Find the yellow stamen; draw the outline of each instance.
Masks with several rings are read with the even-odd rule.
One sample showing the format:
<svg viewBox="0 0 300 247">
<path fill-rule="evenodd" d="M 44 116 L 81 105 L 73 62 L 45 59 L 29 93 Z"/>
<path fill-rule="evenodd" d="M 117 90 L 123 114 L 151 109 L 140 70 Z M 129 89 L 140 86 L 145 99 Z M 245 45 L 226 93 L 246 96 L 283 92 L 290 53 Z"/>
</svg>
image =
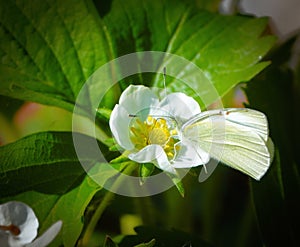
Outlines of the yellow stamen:
<svg viewBox="0 0 300 247">
<path fill-rule="evenodd" d="M 131 124 L 130 129 L 130 138 L 132 142 L 135 146 L 135 149 L 139 150 L 143 148 L 148 145 L 157 144 L 163 147 L 169 159 L 173 159 L 176 153 L 180 147 L 179 145 L 174 145 L 179 141 L 173 137 L 177 135 L 177 131 L 173 125 L 169 124 L 167 120 L 163 118 L 156 119 L 149 115 L 143 123 L 139 118 L 134 118 Z"/>
</svg>

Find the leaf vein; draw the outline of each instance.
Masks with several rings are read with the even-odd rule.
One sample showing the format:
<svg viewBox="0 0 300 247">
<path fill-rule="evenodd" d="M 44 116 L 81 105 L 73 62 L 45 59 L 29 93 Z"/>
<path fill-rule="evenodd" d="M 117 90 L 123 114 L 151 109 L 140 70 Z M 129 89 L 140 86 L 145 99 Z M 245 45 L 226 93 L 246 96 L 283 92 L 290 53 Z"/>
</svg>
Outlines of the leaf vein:
<svg viewBox="0 0 300 247">
<path fill-rule="evenodd" d="M 75 95 L 69 81 L 68 80 L 64 71 L 63 72 L 63 67 L 57 55 L 54 51 L 53 48 L 46 38 L 45 38 L 43 34 L 35 24 L 26 14 L 23 10 L 23 9 L 18 6 L 16 2 L 16 6 L 19 10 L 28 21 L 37 33 L 45 43 L 47 48 L 48 48 L 51 53 L 56 60 L 58 65 L 65 80 L 65 81 L 68 85 L 68 86 L 73 98 L 75 97 Z M 50 6 L 49 7 L 50 9 Z"/>
</svg>

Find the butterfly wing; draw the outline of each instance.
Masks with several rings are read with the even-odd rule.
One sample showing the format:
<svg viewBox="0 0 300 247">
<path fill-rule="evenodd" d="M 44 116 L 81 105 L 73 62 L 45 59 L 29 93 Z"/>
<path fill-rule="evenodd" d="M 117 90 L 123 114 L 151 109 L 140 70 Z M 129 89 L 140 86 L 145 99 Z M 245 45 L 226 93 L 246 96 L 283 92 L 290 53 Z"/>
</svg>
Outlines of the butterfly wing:
<svg viewBox="0 0 300 247">
<path fill-rule="evenodd" d="M 248 175 L 258 180 L 262 177 L 269 168 L 272 158 L 272 144 L 268 137 L 268 123 L 264 114 L 254 110 L 244 108 L 240 109 L 236 108 L 207 111 L 197 115 L 188 121 L 182 126 L 181 131 L 183 137 L 192 143 L 210 154 L 212 158 L 219 160 L 223 163 Z"/>
</svg>

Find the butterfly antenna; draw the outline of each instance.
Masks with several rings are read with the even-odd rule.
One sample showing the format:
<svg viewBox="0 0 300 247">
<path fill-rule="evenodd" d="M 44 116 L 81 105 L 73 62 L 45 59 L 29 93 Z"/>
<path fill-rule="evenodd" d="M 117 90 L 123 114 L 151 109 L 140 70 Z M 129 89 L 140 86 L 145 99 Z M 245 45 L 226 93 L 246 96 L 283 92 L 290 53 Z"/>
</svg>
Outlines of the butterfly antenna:
<svg viewBox="0 0 300 247">
<path fill-rule="evenodd" d="M 166 82 L 166 67 L 164 67 L 163 70 L 163 79 L 164 93 L 165 94 L 164 97 L 167 97 L 167 93 Z M 166 99 L 169 101 L 168 98 Z M 167 102 L 169 103 L 171 102 Z"/>
<path fill-rule="evenodd" d="M 166 67 L 164 67 L 163 70 L 163 79 L 164 93 L 165 94 L 164 97 L 168 97 L 167 96 L 168 94 L 167 95 L 166 80 Z M 169 106 L 170 103 L 168 98 L 167 98 L 168 104 Z M 174 114 L 169 114 L 172 115 Z"/>
<path fill-rule="evenodd" d="M 166 83 L 166 67 L 164 67 L 163 70 L 163 78 L 164 94 L 165 94 L 164 97 L 167 97 L 168 94 L 167 92 Z M 169 112 L 171 113 L 169 117 L 176 122 L 177 126 L 178 124 L 175 118 L 172 113 L 173 112 Z M 168 104 L 170 104 L 169 99 L 167 98 Z"/>
<path fill-rule="evenodd" d="M 167 96 L 166 81 L 166 67 L 164 67 L 163 70 L 163 83 L 165 95 L 165 98 Z"/>
</svg>

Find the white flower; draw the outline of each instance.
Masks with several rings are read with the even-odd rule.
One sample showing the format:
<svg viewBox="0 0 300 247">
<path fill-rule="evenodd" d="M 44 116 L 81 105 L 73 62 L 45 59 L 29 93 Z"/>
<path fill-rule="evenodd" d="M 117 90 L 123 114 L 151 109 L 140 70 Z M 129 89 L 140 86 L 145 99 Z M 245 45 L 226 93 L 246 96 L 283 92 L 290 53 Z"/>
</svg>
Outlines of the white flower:
<svg viewBox="0 0 300 247">
<path fill-rule="evenodd" d="M 0 247 L 43 247 L 48 245 L 56 236 L 60 230 L 62 225 L 62 221 L 59 221 L 54 224 L 45 232 L 39 238 L 35 239 L 37 235 L 37 230 L 39 225 L 38 220 L 35 214 L 31 208 L 24 203 L 15 201 L 11 201 L 4 204 L 0 205 Z"/>
<path fill-rule="evenodd" d="M 112 111 L 109 124 L 113 135 L 118 144 L 128 153 L 128 157 L 132 160 L 141 163 L 146 163 L 151 162 L 161 169 L 170 173 L 176 174 L 175 168 L 187 168 L 196 166 L 207 163 L 210 159 L 209 154 L 204 151 L 183 138 L 180 132 L 181 125 L 193 116 L 201 112 L 199 105 L 194 99 L 182 93 L 173 93 L 168 95 L 160 101 L 158 97 L 148 88 L 144 86 L 136 86 L 130 85 L 122 94 L 119 100 L 119 104 L 116 105 Z"/>
</svg>

